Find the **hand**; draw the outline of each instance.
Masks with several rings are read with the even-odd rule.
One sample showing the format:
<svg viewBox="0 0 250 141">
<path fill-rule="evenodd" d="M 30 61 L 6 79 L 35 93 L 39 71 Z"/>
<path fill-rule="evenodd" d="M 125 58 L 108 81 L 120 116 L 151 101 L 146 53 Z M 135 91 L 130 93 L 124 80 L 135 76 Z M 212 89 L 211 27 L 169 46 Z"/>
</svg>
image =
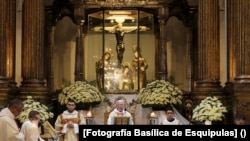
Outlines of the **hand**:
<svg viewBox="0 0 250 141">
<path fill-rule="evenodd" d="M 71 121 L 70 120 L 67 124 L 68 129 L 69 128 L 73 128 L 74 127 L 74 123 Z"/>
</svg>

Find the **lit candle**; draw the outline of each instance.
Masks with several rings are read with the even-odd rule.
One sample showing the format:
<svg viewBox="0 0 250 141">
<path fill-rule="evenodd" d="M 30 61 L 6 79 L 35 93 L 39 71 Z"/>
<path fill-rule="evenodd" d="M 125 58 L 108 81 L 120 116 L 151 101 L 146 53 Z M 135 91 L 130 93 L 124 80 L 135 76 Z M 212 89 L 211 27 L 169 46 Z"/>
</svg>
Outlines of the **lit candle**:
<svg viewBox="0 0 250 141">
<path fill-rule="evenodd" d="M 212 125 L 212 121 L 208 120 L 206 120 L 204 124 L 207 125 Z"/>
<path fill-rule="evenodd" d="M 157 115 L 153 112 L 151 112 L 150 116 L 151 118 L 155 118 L 156 116 Z"/>
<path fill-rule="evenodd" d="M 86 115 L 86 124 L 89 125 L 91 124 L 92 120 L 92 115 L 91 111 L 88 111 Z"/>
<path fill-rule="evenodd" d="M 87 117 L 92 117 L 92 115 L 91 111 L 88 111 L 87 113 Z"/>
<path fill-rule="evenodd" d="M 150 115 L 150 124 L 152 125 L 156 125 L 156 122 L 157 120 L 155 112 L 151 112 Z"/>
</svg>

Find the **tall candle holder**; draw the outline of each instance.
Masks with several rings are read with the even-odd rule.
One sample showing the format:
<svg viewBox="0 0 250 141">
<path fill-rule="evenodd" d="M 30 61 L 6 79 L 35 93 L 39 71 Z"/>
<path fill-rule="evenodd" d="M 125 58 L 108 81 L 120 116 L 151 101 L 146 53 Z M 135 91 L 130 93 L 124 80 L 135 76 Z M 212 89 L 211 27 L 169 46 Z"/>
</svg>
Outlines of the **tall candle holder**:
<svg viewBox="0 0 250 141">
<path fill-rule="evenodd" d="M 91 111 L 87 111 L 89 112 L 87 113 L 85 118 L 86 120 L 86 125 L 91 125 L 93 121 L 93 117 Z"/>
<path fill-rule="evenodd" d="M 150 120 L 149 118 L 150 122 L 150 125 L 157 125 L 158 123 L 157 124 L 158 119 L 155 113 L 153 112 L 151 112 L 150 115 Z"/>
</svg>

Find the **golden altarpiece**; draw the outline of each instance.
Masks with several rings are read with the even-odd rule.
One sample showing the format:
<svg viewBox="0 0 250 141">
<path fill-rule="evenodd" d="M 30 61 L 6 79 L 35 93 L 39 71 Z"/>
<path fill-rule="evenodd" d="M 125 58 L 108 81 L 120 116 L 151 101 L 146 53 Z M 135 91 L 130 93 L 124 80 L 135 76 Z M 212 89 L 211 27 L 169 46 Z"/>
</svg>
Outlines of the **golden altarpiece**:
<svg viewBox="0 0 250 141">
<path fill-rule="evenodd" d="M 54 28 L 59 28 L 66 20 L 65 18 L 70 19 L 76 26 L 77 35 L 76 33 L 75 54 L 75 58 L 71 60 L 75 61 L 74 72 L 75 72 L 74 81 L 81 80 L 86 80 L 95 83 L 98 88 L 106 94 L 113 103 L 115 98 L 121 95 L 129 101 L 136 97 L 139 91 L 145 86 L 147 82 L 157 79 L 162 79 L 167 80 L 170 75 L 174 75 L 177 79 L 183 83 L 182 87 L 188 91 L 192 88 L 186 84 L 191 83 L 192 79 L 187 79 L 187 74 L 185 66 L 177 66 L 166 63 L 168 54 L 170 55 L 169 59 L 176 63 L 187 64 L 190 56 L 185 53 L 189 47 L 194 46 L 196 41 L 191 38 L 195 29 L 192 22 L 195 22 L 196 7 L 188 6 L 186 2 L 156 1 L 118 1 L 120 0 L 110 1 L 86 1 L 82 2 L 76 1 L 71 1 L 73 9 L 67 8 L 62 9 L 63 13 L 58 18 Z M 180 74 L 167 74 L 167 67 L 174 69 L 178 69 Z M 167 38 L 167 32 L 177 33 L 175 37 L 171 35 Z M 177 60 L 174 55 L 182 55 L 184 59 Z M 54 75 L 54 86 L 58 81 L 58 77 Z M 174 31 L 181 27 L 183 31 L 178 33 Z M 55 29 L 53 34 L 57 35 L 59 31 Z M 165 46 L 169 46 L 169 54 Z M 55 47 L 55 50 L 60 50 L 59 47 Z M 174 42 L 171 40 L 179 40 L 179 42 Z M 53 56 L 58 55 L 55 51 Z M 137 109 L 130 109 L 135 112 Z M 173 27 L 176 23 L 177 27 Z M 177 48 L 173 47 L 177 44 Z M 190 42 L 187 40 L 194 40 Z M 169 44 L 166 43 L 167 39 Z M 57 44 L 55 40 L 54 44 Z M 57 73 L 62 73 L 58 71 Z M 136 106 L 131 106 L 135 108 Z"/>
<path fill-rule="evenodd" d="M 23 0 L 22 7 L 22 26 L 21 45 L 22 51 L 16 52 L 15 44 L 16 26 L 16 19 L 13 18 L 16 13 L 16 0 L 8 2 L 1 0 L 0 7 L 6 12 L 0 13 L 0 36 L 9 38 L 0 38 L 0 43 L 3 48 L 0 52 L 1 59 L 0 68 L 0 83 L 1 105 L 5 105 L 12 93 L 19 92 L 18 97 L 24 98 L 28 93 L 49 103 L 51 94 L 62 85 L 62 77 L 72 82 L 85 80 L 93 82 L 101 90 L 113 101 L 116 97 L 121 96 L 131 100 L 145 85 L 149 81 L 158 79 L 163 80 L 174 78 L 176 83 L 184 92 L 183 104 L 179 108 L 184 116 L 190 120 L 192 113 L 192 108 L 210 92 L 222 99 L 230 110 L 226 118 L 226 122 L 232 121 L 232 116 L 237 113 L 243 113 L 249 116 L 248 107 L 250 100 L 247 95 L 249 91 L 249 78 L 250 72 L 248 63 L 249 57 L 243 53 L 248 52 L 248 48 L 250 35 L 246 32 L 249 28 L 244 19 L 250 19 L 249 14 L 245 15 L 242 11 L 250 9 L 249 3 L 243 2 L 244 7 L 236 0 L 230 0 L 224 4 L 227 26 L 227 39 L 222 40 L 219 36 L 220 26 L 219 8 L 220 0 L 102 0 L 49 0 L 45 2 L 41 0 Z M 21 68 L 16 68 L 15 54 L 20 54 Z M 17 86 L 15 74 L 21 72 L 20 86 Z M 225 87 L 221 87 L 221 75 L 226 73 Z M 223 45 L 219 44 L 221 40 L 226 42 L 224 53 L 219 52 Z M 145 73 L 140 72 L 142 64 L 146 66 L 142 69 Z M 225 62 L 220 61 L 226 56 Z M 240 38 L 244 35 L 244 40 Z M 146 112 L 141 109 L 141 113 Z"/>
</svg>

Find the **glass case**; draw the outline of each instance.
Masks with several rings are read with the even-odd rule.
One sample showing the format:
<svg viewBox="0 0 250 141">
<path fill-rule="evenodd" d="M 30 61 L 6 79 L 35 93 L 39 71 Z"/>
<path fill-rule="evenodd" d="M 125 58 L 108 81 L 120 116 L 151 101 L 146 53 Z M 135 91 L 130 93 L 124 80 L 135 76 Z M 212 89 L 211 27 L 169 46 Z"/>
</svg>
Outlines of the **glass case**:
<svg viewBox="0 0 250 141">
<path fill-rule="evenodd" d="M 108 93 L 133 93 L 144 87 L 149 79 L 154 79 L 154 76 L 147 76 L 147 71 L 154 72 L 154 62 L 152 58 L 154 56 L 155 48 L 154 23 L 154 16 L 150 13 L 136 9 L 132 10 L 128 10 L 102 10 L 93 12 L 88 14 L 88 31 L 85 50 L 86 50 L 85 56 L 88 58 L 84 60 L 92 60 L 86 62 L 87 66 L 86 71 L 88 81 L 95 80 L 98 87 Z M 96 73 L 92 73 L 94 69 Z"/>
</svg>

